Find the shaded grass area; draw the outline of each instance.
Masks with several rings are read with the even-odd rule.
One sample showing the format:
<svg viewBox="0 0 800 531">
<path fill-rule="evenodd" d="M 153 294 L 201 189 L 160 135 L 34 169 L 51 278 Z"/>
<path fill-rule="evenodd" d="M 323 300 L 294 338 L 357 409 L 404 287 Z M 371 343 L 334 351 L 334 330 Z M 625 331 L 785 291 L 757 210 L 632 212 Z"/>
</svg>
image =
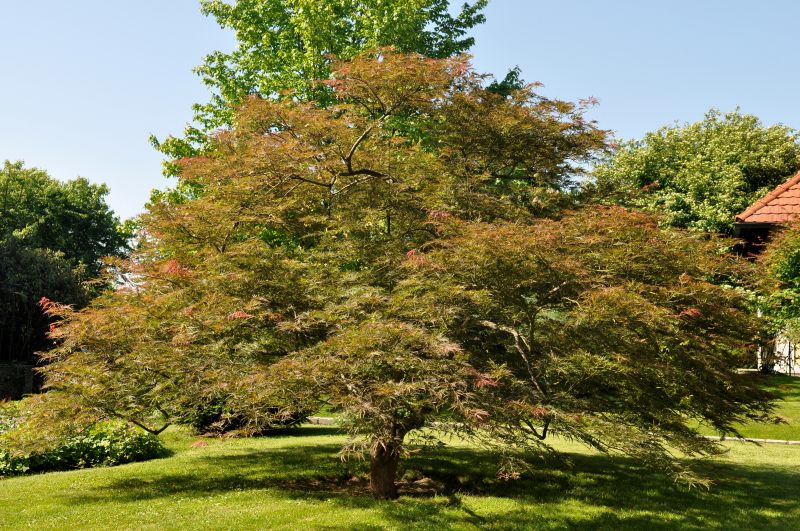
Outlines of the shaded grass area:
<svg viewBox="0 0 800 531">
<path fill-rule="evenodd" d="M 763 423 L 749 422 L 736 426 L 744 437 L 771 439 L 800 440 L 800 377 L 793 377 L 782 375 L 765 375 L 758 373 L 753 373 L 749 376 L 758 380 L 762 386 L 778 395 L 780 399 L 776 404 L 776 408 L 774 412 L 783 422 L 779 423 Z M 706 433 L 715 435 L 719 434 L 707 428 Z"/>
<path fill-rule="evenodd" d="M 569 454 L 571 463 L 548 463 L 517 482 L 504 482 L 494 479 L 496 457 L 463 445 L 421 453 L 404 462 L 401 474 L 437 485 L 435 495 L 425 488 L 394 502 L 377 502 L 367 495 L 363 463 L 342 464 L 335 456 L 344 438 L 330 427 L 302 427 L 275 437 L 232 440 L 208 440 L 208 447 L 191 448 L 195 439 L 180 431 L 167 432 L 165 441 L 175 452 L 174 457 L 112 468 L 83 470 L 0 480 L 0 527 L 12 529 L 114 528 L 161 529 L 196 528 L 345 529 L 643 529 L 778 529 L 800 529 L 800 448 L 729 443 L 730 453 L 702 465 L 705 473 L 716 480 L 713 490 L 686 490 L 626 459 L 595 454 L 563 441 L 557 445 Z"/>
<path fill-rule="evenodd" d="M 773 413 L 781 420 L 776 423 L 768 423 L 750 422 L 738 424 L 737 427 L 744 437 L 769 439 L 800 440 L 800 377 L 781 375 L 767 375 L 756 372 L 748 373 L 749 378 L 756 379 L 762 387 L 776 394 L 779 398 Z M 338 417 L 339 413 L 330 407 L 326 407 L 315 413 L 315 416 L 326 417 Z M 707 435 L 722 435 L 712 428 L 707 426 L 701 426 L 700 431 Z"/>
</svg>

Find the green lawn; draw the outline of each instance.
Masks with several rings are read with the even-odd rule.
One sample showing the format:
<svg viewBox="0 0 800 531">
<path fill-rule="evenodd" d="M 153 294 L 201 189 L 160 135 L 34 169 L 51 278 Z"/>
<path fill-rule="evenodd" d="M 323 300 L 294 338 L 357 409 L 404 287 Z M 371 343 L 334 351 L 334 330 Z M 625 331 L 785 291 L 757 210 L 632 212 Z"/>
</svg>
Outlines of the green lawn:
<svg viewBox="0 0 800 531">
<path fill-rule="evenodd" d="M 209 440 L 206 447 L 190 448 L 195 438 L 177 430 L 165 434 L 167 444 L 176 452 L 171 458 L 104 469 L 90 469 L 0 480 L 0 527 L 12 529 L 155 528 L 400 529 L 534 528 L 539 529 L 674 529 L 783 529 L 800 528 L 800 447 L 776 445 L 760 447 L 741 443 L 728 443 L 731 452 L 704 465 L 705 472 L 716 480 L 713 490 L 685 490 L 623 458 L 600 456 L 564 442 L 559 445 L 570 453 L 572 464 L 543 465 L 541 470 L 523 480 L 506 484 L 493 479 L 494 457 L 463 446 L 420 455 L 404 463 L 406 475 L 428 477 L 445 485 L 437 496 L 423 490 L 394 502 L 376 502 L 367 495 L 365 480 L 352 478 L 363 474 L 363 464 L 343 465 L 334 457 L 343 438 L 330 427 L 303 427 L 278 437 L 230 440 Z"/>
<path fill-rule="evenodd" d="M 800 377 L 793 377 L 778 375 L 767 376 L 753 372 L 752 377 L 760 380 L 763 386 L 779 395 L 781 399 L 777 404 L 775 412 L 784 422 L 776 424 L 750 423 L 740 425 L 739 429 L 743 436 L 755 438 L 796 440 L 800 440 Z M 704 430 L 710 434 L 717 434 L 710 430 Z"/>
<path fill-rule="evenodd" d="M 343 437 L 330 427 L 306 426 L 275 437 L 231 440 L 207 439 L 208 446 L 191 448 L 198 439 L 181 430 L 171 430 L 162 436 L 175 455 L 165 459 L 110 468 L 72 471 L 0 480 L 0 529 L 161 528 L 407 529 L 533 528 L 540 529 L 800 529 L 800 446 L 726 443 L 729 453 L 703 464 L 703 472 L 716 482 L 710 491 L 684 489 L 624 458 L 599 455 L 569 442 L 556 442 L 559 448 L 569 453 L 569 463 L 542 463 L 540 470 L 519 481 L 507 483 L 494 480 L 496 458 L 461 444 L 415 456 L 404 463 L 406 492 L 398 502 L 376 502 L 367 495 L 364 463 L 343 464 L 335 457 Z M 776 412 L 788 422 L 776 425 L 745 424 L 740 430 L 748 437 L 800 439 L 800 378 L 754 375 L 783 397 Z"/>
</svg>

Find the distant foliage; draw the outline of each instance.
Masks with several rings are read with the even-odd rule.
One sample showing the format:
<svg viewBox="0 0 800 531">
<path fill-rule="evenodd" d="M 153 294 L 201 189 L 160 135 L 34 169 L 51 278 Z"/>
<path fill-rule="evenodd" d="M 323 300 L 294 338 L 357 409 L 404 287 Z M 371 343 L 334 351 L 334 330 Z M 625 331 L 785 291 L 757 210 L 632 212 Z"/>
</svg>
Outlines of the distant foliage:
<svg viewBox="0 0 800 531">
<path fill-rule="evenodd" d="M 520 67 L 513 67 L 502 80 L 493 80 L 487 87 L 488 91 L 507 97 L 511 97 L 514 92 L 525 88 L 526 84 L 521 76 L 522 74 Z"/>
<path fill-rule="evenodd" d="M 14 403 L 0 406 L 0 477 L 30 473 L 116 465 L 152 459 L 165 456 L 169 453 L 156 437 L 118 422 L 103 422 L 90 427 L 81 433 L 68 436 L 48 450 L 18 455 L 9 450 L 6 440 L 7 433 L 16 430 L 36 430 L 34 426 L 27 426 L 20 410 Z"/>
<path fill-rule="evenodd" d="M 771 240 L 763 257 L 765 263 L 773 279 L 785 288 L 800 291 L 800 228 L 795 224 L 780 232 Z"/>
<path fill-rule="evenodd" d="M 800 342 L 800 227 L 795 223 L 777 234 L 773 235 L 760 260 L 764 274 L 763 278 L 762 293 L 759 303 L 760 308 L 770 320 L 775 332 L 779 331 L 787 335 L 796 342 Z"/>
<path fill-rule="evenodd" d="M 131 232 L 121 225 L 106 203 L 107 187 L 89 183 L 85 178 L 62 182 L 52 178 L 44 171 L 34 168 L 25 168 L 21 162 L 13 163 L 6 161 L 0 169 L 0 362 L 16 361 L 33 364 L 33 353 L 50 347 L 46 335 L 50 322 L 37 305 L 40 298 L 47 297 L 67 304 L 80 306 L 88 300 L 85 282 L 100 272 L 101 258 L 107 255 L 119 255 L 125 252 Z"/>
<path fill-rule="evenodd" d="M 724 114 L 712 109 L 701 122 L 665 127 L 645 135 L 643 139 L 625 143 L 608 160 L 594 168 L 595 190 L 601 197 L 625 205 L 649 210 L 663 215 L 665 225 L 693 230 L 726 233 L 730 231 L 735 217 L 762 196 L 800 169 L 800 146 L 798 133 L 784 125 L 764 126 L 758 118 L 737 111 Z"/>
<path fill-rule="evenodd" d="M 33 361 L 30 357 L 33 352 L 47 350 L 51 345 L 47 336 L 51 320 L 39 309 L 38 302 L 44 296 L 67 304 L 81 306 L 88 302 L 89 297 L 83 283 L 86 279 L 85 268 L 73 269 L 72 264 L 62 254 L 47 250 L 27 248 L 21 241 L 13 237 L 5 240 L 0 239 L 0 363 L 14 361 L 29 363 Z"/>
</svg>

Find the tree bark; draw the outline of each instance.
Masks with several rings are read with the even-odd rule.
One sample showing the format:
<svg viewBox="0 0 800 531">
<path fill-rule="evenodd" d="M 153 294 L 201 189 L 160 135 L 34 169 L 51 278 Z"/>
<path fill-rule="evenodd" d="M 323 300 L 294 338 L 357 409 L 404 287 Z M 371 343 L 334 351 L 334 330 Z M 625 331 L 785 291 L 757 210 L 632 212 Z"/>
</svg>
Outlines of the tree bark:
<svg viewBox="0 0 800 531">
<path fill-rule="evenodd" d="M 393 500 L 398 498 L 398 494 L 396 480 L 399 458 L 399 450 L 396 444 L 376 441 L 372 445 L 371 454 L 370 485 L 373 496 L 377 499 Z"/>
</svg>

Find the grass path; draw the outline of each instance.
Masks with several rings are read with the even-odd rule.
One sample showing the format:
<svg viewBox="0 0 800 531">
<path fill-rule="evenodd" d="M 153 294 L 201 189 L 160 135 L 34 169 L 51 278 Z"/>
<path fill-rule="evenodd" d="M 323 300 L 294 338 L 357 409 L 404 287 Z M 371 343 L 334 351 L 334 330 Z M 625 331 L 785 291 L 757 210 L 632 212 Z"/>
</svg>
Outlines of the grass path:
<svg viewBox="0 0 800 531">
<path fill-rule="evenodd" d="M 407 475 L 421 475 L 446 484 L 445 495 L 406 495 L 396 502 L 376 502 L 367 495 L 363 480 L 350 480 L 363 472 L 359 464 L 345 466 L 334 457 L 343 438 L 330 427 L 307 426 L 280 437 L 236 440 L 210 440 L 207 447 L 190 448 L 195 439 L 177 430 L 166 435 L 176 455 L 165 459 L 105 469 L 82 470 L 0 480 L 0 529 L 257 529 L 525 529 L 791 529 L 800 527 L 800 448 L 730 443 L 730 453 L 703 466 L 716 483 L 712 491 L 683 489 L 625 459 L 597 455 L 563 442 L 560 446 L 571 453 L 572 472 L 566 464 L 549 465 L 523 480 L 506 484 L 493 479 L 494 457 L 463 446 L 419 455 L 404 464 Z"/>
</svg>

